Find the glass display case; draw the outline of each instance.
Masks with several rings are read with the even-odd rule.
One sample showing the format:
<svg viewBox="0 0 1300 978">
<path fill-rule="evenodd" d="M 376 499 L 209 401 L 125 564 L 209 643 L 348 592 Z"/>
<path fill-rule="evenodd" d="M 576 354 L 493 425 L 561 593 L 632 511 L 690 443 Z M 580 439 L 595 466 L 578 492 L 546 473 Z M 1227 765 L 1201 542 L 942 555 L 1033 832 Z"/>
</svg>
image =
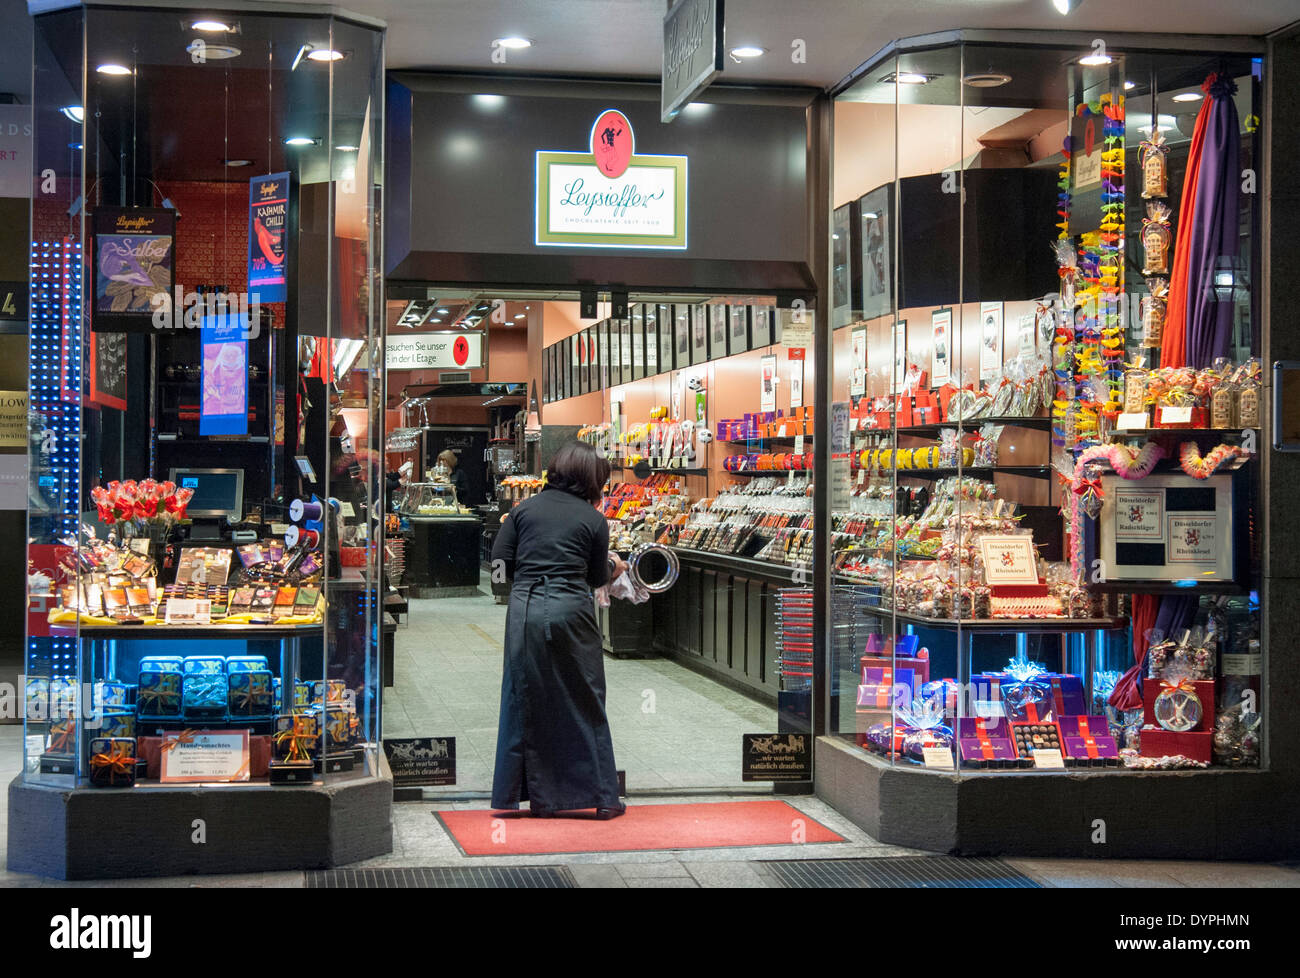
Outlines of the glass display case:
<svg viewBox="0 0 1300 978">
<path fill-rule="evenodd" d="M 834 330 L 830 400 L 849 414 L 850 444 L 832 458 L 831 625 L 828 678 L 828 729 L 883 766 L 951 771 L 959 777 L 1098 768 L 1134 771 L 1261 765 L 1264 722 L 1259 710 L 1263 665 L 1258 604 L 1260 391 L 1257 203 L 1232 176 L 1258 166 L 1262 60 L 1244 52 L 967 43 L 899 45 L 838 95 L 835 123 L 873 136 L 854 150 L 857 165 L 835 187 L 833 233 L 842 236 L 844 207 L 855 201 L 862 253 L 861 318 Z"/>
<path fill-rule="evenodd" d="M 249 870 L 304 865 L 322 852 L 388 852 L 391 830 L 353 825 L 340 837 L 287 840 L 277 853 L 235 837 L 198 857 L 172 852 L 158 838 L 132 855 L 114 814 L 126 792 L 148 792 L 161 820 L 182 803 L 168 785 L 201 786 L 208 813 L 239 819 L 249 786 L 325 791 L 333 834 L 333 805 L 356 786 L 370 803 L 386 805 L 380 732 L 378 554 L 382 545 L 381 376 L 373 369 L 382 339 L 377 223 L 383 118 L 383 30 L 334 17 L 172 12 L 77 6 L 35 17 L 35 179 L 47 189 L 33 198 L 31 470 L 42 474 L 29 509 L 26 723 L 22 816 L 11 820 L 11 866 L 62 875 L 153 875 L 204 859 Z M 46 817 L 60 820 L 85 854 L 51 853 Z M 68 791 L 89 793 L 85 810 L 62 804 Z"/>
<path fill-rule="evenodd" d="M 448 483 L 426 482 L 424 483 L 411 483 L 403 487 L 395 498 L 395 508 L 399 514 L 407 516 L 425 516 L 458 515 L 469 511 L 458 504 L 455 488 Z"/>
</svg>

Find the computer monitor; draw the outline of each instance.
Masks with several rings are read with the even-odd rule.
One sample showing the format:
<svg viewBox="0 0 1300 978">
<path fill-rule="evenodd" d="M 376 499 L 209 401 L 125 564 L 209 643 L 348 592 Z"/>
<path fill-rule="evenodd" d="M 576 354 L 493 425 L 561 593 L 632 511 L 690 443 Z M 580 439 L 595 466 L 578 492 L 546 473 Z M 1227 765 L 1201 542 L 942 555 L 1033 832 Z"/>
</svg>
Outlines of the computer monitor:
<svg viewBox="0 0 1300 978">
<path fill-rule="evenodd" d="M 194 490 L 194 494 L 187 508 L 187 516 L 191 518 L 213 518 L 228 517 L 233 520 L 241 520 L 243 515 L 243 501 L 244 469 L 172 468 L 170 472 L 170 479 L 180 488 L 190 488 Z"/>
</svg>

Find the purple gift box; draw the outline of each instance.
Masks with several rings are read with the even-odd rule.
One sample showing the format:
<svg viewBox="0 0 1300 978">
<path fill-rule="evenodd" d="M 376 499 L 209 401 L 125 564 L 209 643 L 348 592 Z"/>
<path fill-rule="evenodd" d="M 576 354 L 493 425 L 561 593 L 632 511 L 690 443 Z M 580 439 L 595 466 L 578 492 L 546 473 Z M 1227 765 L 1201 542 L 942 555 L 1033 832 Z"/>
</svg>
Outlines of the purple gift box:
<svg viewBox="0 0 1300 978">
<path fill-rule="evenodd" d="M 961 759 L 965 761 L 983 762 L 989 760 L 1013 761 L 1018 758 L 1009 722 L 1004 718 L 988 719 L 972 717 L 963 717 L 958 720 L 958 740 Z M 989 748 L 987 756 L 984 747 L 986 741 Z M 984 736 L 981 741 L 981 726 Z"/>
<path fill-rule="evenodd" d="M 1108 733 L 1108 724 L 1106 718 L 1101 716 L 1063 716 L 1058 721 L 1064 752 L 1067 757 L 1078 759 L 1119 758 L 1119 751 L 1115 739 Z"/>
<path fill-rule="evenodd" d="M 891 699 L 894 705 L 905 705 L 912 702 L 916 692 L 916 678 L 914 670 L 906 668 L 893 670 L 892 682 L 887 679 L 889 669 L 881 667 L 867 667 L 863 669 L 863 682 L 858 688 L 857 707 L 861 709 L 890 709 Z"/>
</svg>

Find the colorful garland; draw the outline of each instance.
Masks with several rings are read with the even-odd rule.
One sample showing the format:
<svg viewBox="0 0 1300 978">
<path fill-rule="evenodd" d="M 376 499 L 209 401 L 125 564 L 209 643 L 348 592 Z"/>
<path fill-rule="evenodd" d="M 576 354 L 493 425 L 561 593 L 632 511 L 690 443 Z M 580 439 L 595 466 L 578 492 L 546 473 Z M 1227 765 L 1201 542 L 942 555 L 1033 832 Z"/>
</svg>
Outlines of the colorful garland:
<svg viewBox="0 0 1300 978">
<path fill-rule="evenodd" d="M 1140 449 L 1118 444 L 1092 446 L 1081 453 L 1075 465 L 1071 484 L 1070 521 L 1070 563 L 1076 578 L 1080 578 L 1083 570 L 1083 541 L 1082 524 L 1086 506 L 1090 518 L 1095 517 L 1103 496 L 1099 479 L 1088 477 L 1088 467 L 1104 460 L 1108 463 L 1115 474 L 1129 481 L 1142 479 L 1150 474 L 1159 460 L 1165 456 L 1165 450 L 1157 443 L 1147 442 Z"/>
<path fill-rule="evenodd" d="M 1203 458 L 1199 452 L 1199 447 L 1193 440 L 1180 444 L 1180 465 L 1183 471 L 1191 477 L 1200 480 L 1207 479 L 1232 459 L 1248 457 L 1248 453 L 1239 447 L 1220 443 Z"/>
</svg>

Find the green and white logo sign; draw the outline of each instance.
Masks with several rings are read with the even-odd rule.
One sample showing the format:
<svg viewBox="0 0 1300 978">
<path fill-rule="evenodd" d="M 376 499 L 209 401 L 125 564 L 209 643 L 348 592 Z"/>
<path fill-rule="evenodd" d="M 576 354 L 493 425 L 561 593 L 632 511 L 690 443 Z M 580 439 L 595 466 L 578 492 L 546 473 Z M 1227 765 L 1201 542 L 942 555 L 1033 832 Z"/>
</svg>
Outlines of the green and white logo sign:
<svg viewBox="0 0 1300 978">
<path fill-rule="evenodd" d="M 685 249 L 687 245 L 687 156 L 636 155 L 630 121 L 618 110 L 607 110 L 599 115 L 591 131 L 591 151 L 587 153 L 537 151 L 536 243 L 540 245 L 615 248 Z"/>
</svg>

